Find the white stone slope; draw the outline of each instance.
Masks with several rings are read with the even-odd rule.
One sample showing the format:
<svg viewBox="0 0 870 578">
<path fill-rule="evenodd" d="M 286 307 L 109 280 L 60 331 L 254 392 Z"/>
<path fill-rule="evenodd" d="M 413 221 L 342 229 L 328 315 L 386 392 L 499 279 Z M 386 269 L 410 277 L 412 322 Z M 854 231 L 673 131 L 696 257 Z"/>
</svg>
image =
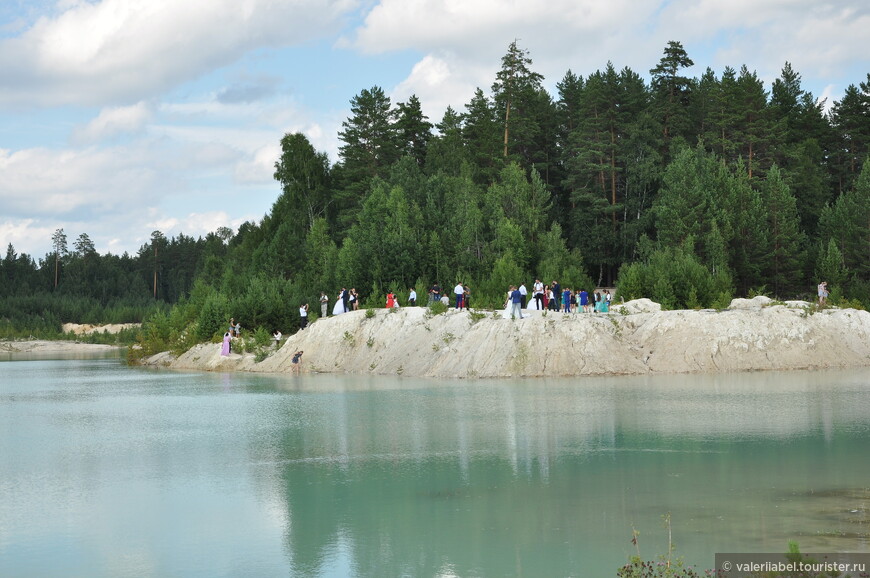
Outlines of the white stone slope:
<svg viewBox="0 0 870 578">
<path fill-rule="evenodd" d="M 805 302 L 777 304 L 762 296 L 752 300 L 735 299 L 727 311 L 661 311 L 658 305 L 648 300 L 631 301 L 607 314 L 567 314 L 524 311 L 525 319 L 505 319 L 500 312 L 485 312 L 485 317 L 475 320 L 468 311 L 453 311 L 431 316 L 426 308 L 379 309 L 371 319 L 361 310 L 319 320 L 288 338 L 281 348 L 257 364 L 254 354 L 220 356 L 220 344 L 200 344 L 176 359 L 163 353 L 145 362 L 181 369 L 283 373 L 292 371 L 291 354 L 303 349 L 303 371 L 463 378 L 525 376 L 563 376 L 853 367 L 870 366 L 870 312 L 835 308 L 811 313 Z"/>
</svg>

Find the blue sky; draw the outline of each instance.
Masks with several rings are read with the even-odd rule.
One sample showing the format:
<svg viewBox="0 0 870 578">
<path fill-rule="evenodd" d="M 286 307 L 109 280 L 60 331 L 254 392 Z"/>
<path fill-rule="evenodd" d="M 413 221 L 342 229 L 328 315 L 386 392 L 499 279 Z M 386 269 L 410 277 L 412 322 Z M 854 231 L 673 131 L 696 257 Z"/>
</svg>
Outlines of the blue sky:
<svg viewBox="0 0 870 578">
<path fill-rule="evenodd" d="M 568 69 L 585 76 L 613 62 L 617 69 L 627 66 L 647 78 L 669 40 L 679 40 L 697 65 L 688 73 L 698 77 L 709 65 L 718 75 L 726 65 L 754 69 L 769 87 L 787 60 L 802 77 L 803 88 L 833 103 L 848 85 L 865 81 L 870 70 L 865 34 L 870 28 L 870 7 L 862 0 L 819 2 L 788 0 L 404 0 L 2 0 L 0 10 L 0 251 L 9 245 L 38 259 L 50 251 L 51 233 L 62 227 L 71 243 L 86 232 L 101 253 L 136 252 L 154 231 L 198 237 L 225 225 L 235 229 L 245 220 L 261 220 L 281 191 L 272 177 L 282 135 L 301 131 L 335 162 L 341 122 L 349 116 L 349 101 L 363 89 L 380 85 L 396 103 L 416 93 L 431 121 L 438 122 L 448 104 L 461 111 L 478 86 L 488 92 L 507 46 L 514 39 L 527 51 L 551 92 Z"/>
</svg>

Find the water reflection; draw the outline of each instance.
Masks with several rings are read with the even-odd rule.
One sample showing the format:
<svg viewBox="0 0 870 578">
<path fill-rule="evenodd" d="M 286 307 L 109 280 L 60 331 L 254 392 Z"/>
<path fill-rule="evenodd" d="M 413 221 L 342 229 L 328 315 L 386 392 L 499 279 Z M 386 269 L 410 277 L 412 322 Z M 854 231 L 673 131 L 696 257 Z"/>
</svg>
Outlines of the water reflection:
<svg viewBox="0 0 870 578">
<path fill-rule="evenodd" d="M 308 377 L 291 385 L 297 391 L 309 391 L 290 415 L 280 443 L 273 447 L 292 523 L 287 540 L 297 575 L 324 575 L 340 560 L 353 560 L 356 575 L 439 575 L 447 567 L 460 575 L 581 575 L 584 568 L 615 569 L 632 551 L 627 546 L 633 525 L 642 525 L 650 558 L 664 549 L 658 517 L 671 511 L 681 541 L 702 565 L 717 549 L 782 550 L 792 537 L 806 545 L 866 548 L 866 508 L 862 486 L 870 473 L 862 458 L 868 425 L 867 379 L 858 371 L 833 374 L 794 373 L 509 382 L 449 382 Z"/>
<path fill-rule="evenodd" d="M 633 527 L 640 531 L 641 553 L 650 558 L 665 550 L 667 538 L 660 517 L 670 511 L 678 550 L 700 566 L 710 566 L 716 551 L 779 551 L 796 538 L 804 549 L 867 551 L 870 418 L 870 391 L 863 371 L 527 380 L 447 381 L 308 375 L 302 377 L 190 373 L 124 368 L 116 360 L 0 363 L 0 575 L 189 576 L 285 575 L 298 576 L 608 576 L 635 551 L 630 542 Z"/>
</svg>

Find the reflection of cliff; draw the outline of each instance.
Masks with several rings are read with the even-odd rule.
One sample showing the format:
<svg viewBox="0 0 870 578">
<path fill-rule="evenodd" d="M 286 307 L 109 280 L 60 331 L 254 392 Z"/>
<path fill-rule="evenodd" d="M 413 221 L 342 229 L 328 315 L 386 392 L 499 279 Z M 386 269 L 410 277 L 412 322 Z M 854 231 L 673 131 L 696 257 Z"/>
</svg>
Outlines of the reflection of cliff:
<svg viewBox="0 0 870 578">
<path fill-rule="evenodd" d="M 813 313 L 798 306 L 774 305 L 761 296 L 753 300 L 737 300 L 728 311 L 659 311 L 628 313 L 639 309 L 632 301 L 623 313 L 597 314 L 571 314 L 531 312 L 522 320 L 504 319 L 498 312 L 476 320 L 468 312 L 452 310 L 432 317 L 425 308 L 407 308 L 395 311 L 377 310 L 371 319 L 362 310 L 320 320 L 289 338 L 283 347 L 259 364 L 252 354 L 221 357 L 217 344 L 200 345 L 174 360 L 163 354 L 151 359 L 151 364 L 167 363 L 175 368 L 228 371 L 290 372 L 292 352 L 305 350 L 304 363 L 308 371 L 381 375 L 452 377 L 569 376 L 712 372 L 764 369 L 804 369 L 838 367 L 860 367 L 870 365 L 870 312 L 832 309 Z"/>
<path fill-rule="evenodd" d="M 772 548 L 781 548 L 790 530 L 772 518 L 764 522 L 778 529 L 769 535 L 753 534 L 766 518 L 759 504 L 791 494 L 791 488 L 825 487 L 825 473 L 854 462 L 864 450 L 844 433 L 868 428 L 866 396 L 859 397 L 860 377 L 847 373 L 831 374 L 843 384 L 834 404 L 826 403 L 827 390 L 813 379 L 820 374 L 748 374 L 735 385 L 711 376 L 695 376 L 695 384 L 669 378 L 591 379 L 582 386 L 560 379 L 536 384 L 481 382 L 448 385 L 409 380 L 388 380 L 383 389 L 348 389 L 355 379 L 315 376 L 326 392 L 296 395 L 280 436 L 267 448 L 276 467 L 276 491 L 285 499 L 290 521 L 287 540 L 295 576 L 316 576 L 343 555 L 357 576 L 497 575 L 502 576 L 574 575 L 596 563 L 612 571 L 624 560 L 601 560 L 600 551 L 613 551 L 613 540 L 629 539 L 632 524 L 648 522 L 644 530 L 657 529 L 659 515 L 672 510 L 684 533 L 744 535 Z M 833 421 L 834 451 L 816 434 Z M 750 521 L 732 514 L 735 502 L 746 506 Z M 762 495 L 746 491 L 753 483 L 770 490 Z M 693 395 L 690 386 L 710 393 Z M 736 409 L 756 406 L 748 415 Z"/>
</svg>

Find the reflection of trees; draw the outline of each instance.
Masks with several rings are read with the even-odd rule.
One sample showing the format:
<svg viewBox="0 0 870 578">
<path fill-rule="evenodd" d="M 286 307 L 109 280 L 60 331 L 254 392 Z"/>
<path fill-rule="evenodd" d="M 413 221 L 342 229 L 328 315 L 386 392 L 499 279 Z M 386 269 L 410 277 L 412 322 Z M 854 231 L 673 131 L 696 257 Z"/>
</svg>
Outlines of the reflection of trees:
<svg viewBox="0 0 870 578">
<path fill-rule="evenodd" d="M 809 463 L 801 470 L 780 446 L 796 429 L 808 433 L 825 421 L 806 408 L 825 407 L 824 415 L 839 414 L 837 424 L 854 409 L 818 403 L 821 393 L 806 383 L 783 387 L 770 384 L 772 373 L 733 380 L 734 386 L 703 384 L 704 377 L 670 377 L 667 386 L 643 378 L 635 381 L 589 381 L 581 386 L 536 384 L 534 388 L 492 384 L 407 391 L 341 391 L 297 396 L 280 437 L 269 450 L 277 464 L 278 490 L 290 516 L 287 544 L 295 576 L 317 576 L 336 561 L 338 543 L 346 547 L 353 573 L 360 576 L 436 575 L 449 571 L 459 575 L 571 575 L 602 563 L 614 570 L 623 560 L 601 560 L 600 551 L 612 552 L 614 536 L 630 537 L 631 525 L 640 519 L 655 520 L 669 509 L 687 533 L 745 535 L 766 524 L 733 515 L 723 521 L 716 509 L 725 500 L 746 500 L 747 479 L 770 476 L 770 488 L 789 478 L 796 488 L 806 484 L 817 468 Z M 741 438 L 733 434 L 742 426 L 737 406 L 750 408 L 746 422 L 769 410 L 769 420 Z M 830 469 L 852 454 L 850 448 L 831 452 Z M 709 417 L 718 413 L 738 422 L 722 424 Z M 811 442 L 806 449 L 818 456 L 827 451 Z M 755 536 L 769 545 L 780 536 Z"/>
</svg>

